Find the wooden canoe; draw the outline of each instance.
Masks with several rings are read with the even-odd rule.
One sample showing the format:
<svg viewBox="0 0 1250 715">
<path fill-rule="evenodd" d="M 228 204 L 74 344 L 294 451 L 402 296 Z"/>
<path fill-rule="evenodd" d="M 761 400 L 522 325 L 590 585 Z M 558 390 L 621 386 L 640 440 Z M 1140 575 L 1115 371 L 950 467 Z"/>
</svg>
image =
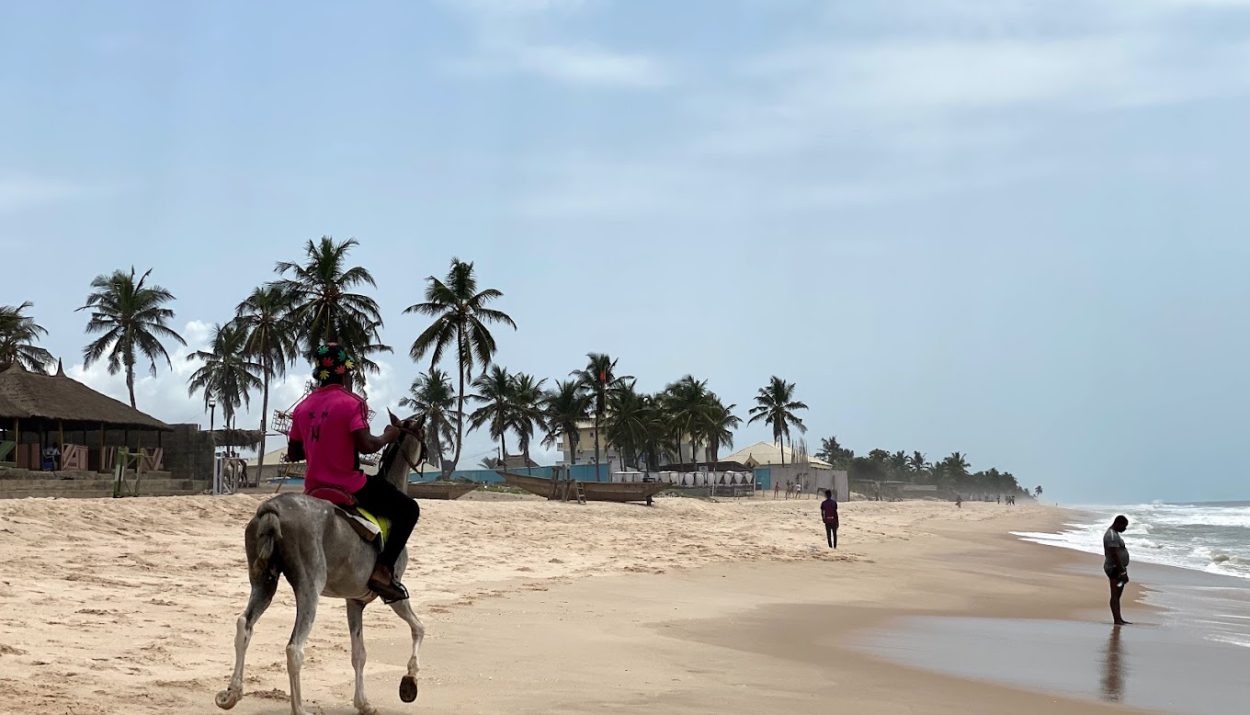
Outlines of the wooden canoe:
<svg viewBox="0 0 1250 715">
<path fill-rule="evenodd" d="M 407 491 L 408 495 L 416 499 L 453 500 L 459 498 L 481 486 L 479 483 L 470 481 L 458 481 L 454 482 L 442 481 L 434 481 L 432 482 L 409 482 Z"/>
<path fill-rule="evenodd" d="M 649 502 L 653 496 L 663 490 L 671 488 L 669 484 L 661 482 L 621 483 L 565 480 L 555 480 L 503 471 L 497 471 L 508 485 L 551 500 L 562 499 L 576 499 L 576 491 L 573 485 L 579 485 L 586 501 L 632 502 L 636 501 Z"/>
</svg>

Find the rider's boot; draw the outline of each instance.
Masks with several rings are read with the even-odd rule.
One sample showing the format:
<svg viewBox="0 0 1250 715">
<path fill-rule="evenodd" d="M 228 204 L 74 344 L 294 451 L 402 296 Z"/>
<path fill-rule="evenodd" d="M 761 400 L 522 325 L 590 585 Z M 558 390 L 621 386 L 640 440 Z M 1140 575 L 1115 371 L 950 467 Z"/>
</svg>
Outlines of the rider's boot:
<svg viewBox="0 0 1250 715">
<path fill-rule="evenodd" d="M 394 576 L 390 568 L 380 563 L 375 566 L 373 573 L 368 582 L 368 586 L 371 590 L 380 595 L 385 603 L 393 603 L 397 601 L 408 599 L 409 595 L 406 589 Z"/>
</svg>

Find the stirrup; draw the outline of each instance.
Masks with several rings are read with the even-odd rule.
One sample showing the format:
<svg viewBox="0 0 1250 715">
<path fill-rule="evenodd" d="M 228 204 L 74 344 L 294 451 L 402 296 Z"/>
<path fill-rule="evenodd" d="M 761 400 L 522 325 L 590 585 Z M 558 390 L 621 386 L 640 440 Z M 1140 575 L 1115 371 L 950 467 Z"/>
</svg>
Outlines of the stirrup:
<svg viewBox="0 0 1250 715">
<path fill-rule="evenodd" d="M 389 583 L 384 582 L 370 578 L 368 586 L 371 590 L 381 596 L 384 603 L 389 604 L 408 599 L 409 595 L 405 587 L 393 578 Z"/>
</svg>

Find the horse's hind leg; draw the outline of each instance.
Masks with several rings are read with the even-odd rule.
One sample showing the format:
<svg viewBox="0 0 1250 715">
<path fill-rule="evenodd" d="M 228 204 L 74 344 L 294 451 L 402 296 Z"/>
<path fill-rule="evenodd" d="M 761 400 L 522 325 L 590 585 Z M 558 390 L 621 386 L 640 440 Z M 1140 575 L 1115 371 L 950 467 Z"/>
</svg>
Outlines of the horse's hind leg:
<svg viewBox="0 0 1250 715">
<path fill-rule="evenodd" d="M 351 660 L 355 675 L 355 693 L 353 699 L 353 704 L 361 715 L 376 715 L 377 710 L 368 703 L 364 690 L 364 668 L 366 660 L 366 652 L 363 637 L 363 611 L 366 604 L 357 600 L 347 599 L 347 606 L 348 625 L 351 643 Z"/>
<path fill-rule="evenodd" d="M 286 648 L 287 666 L 290 683 L 291 707 L 292 715 L 304 715 L 300 685 L 300 673 L 304 657 L 304 648 L 314 622 L 320 593 L 324 585 L 324 576 L 314 581 L 306 578 L 294 581 L 297 609 L 295 623 L 290 640 Z"/>
<path fill-rule="evenodd" d="M 413 642 L 412 653 L 407 665 L 407 673 L 400 682 L 400 697 L 403 702 L 411 702 L 416 699 L 418 692 L 417 677 L 419 670 L 419 650 L 425 634 L 425 629 L 422 623 L 413 610 L 410 599 L 406 599 L 390 604 L 395 613 L 410 626 Z"/>
<path fill-rule="evenodd" d="M 260 583 L 253 584 L 249 600 L 244 612 L 237 620 L 235 643 L 236 658 L 234 670 L 227 689 L 216 694 L 215 702 L 220 708 L 230 709 L 238 702 L 242 695 L 242 681 L 245 657 L 255 623 L 270 604 L 277 588 L 277 578 L 267 578 Z"/>
</svg>

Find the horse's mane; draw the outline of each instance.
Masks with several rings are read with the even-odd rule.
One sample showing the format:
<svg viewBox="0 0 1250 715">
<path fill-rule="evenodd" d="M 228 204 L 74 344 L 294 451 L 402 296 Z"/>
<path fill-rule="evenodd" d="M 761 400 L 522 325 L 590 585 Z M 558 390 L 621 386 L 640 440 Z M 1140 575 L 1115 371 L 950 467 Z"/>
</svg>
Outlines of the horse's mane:
<svg viewBox="0 0 1250 715">
<path fill-rule="evenodd" d="M 379 463 L 379 474 L 384 478 L 388 478 L 390 470 L 395 460 L 398 456 L 398 452 L 400 444 L 407 435 L 401 435 L 401 438 L 386 445 L 383 449 Z"/>
</svg>

